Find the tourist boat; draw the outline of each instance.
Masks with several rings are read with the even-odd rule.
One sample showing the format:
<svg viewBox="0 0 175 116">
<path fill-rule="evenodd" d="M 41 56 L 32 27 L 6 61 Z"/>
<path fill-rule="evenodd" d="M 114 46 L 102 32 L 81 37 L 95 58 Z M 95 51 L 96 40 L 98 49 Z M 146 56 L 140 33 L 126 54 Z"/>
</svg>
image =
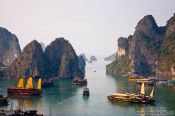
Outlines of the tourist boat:
<svg viewBox="0 0 175 116">
<path fill-rule="evenodd" d="M 154 96 L 153 98 L 154 86 L 153 88 L 150 94 L 151 95 L 145 95 L 145 90 L 144 83 L 142 83 L 141 88 L 140 94 L 136 94 L 135 96 L 132 96 L 132 98 L 130 102 L 135 103 L 142 103 L 146 104 L 150 103 L 154 103 L 155 101 Z"/>
<path fill-rule="evenodd" d="M 41 78 L 39 79 L 37 84 L 37 88 L 34 88 L 33 85 L 33 81 L 32 77 L 29 77 L 27 81 L 27 83 L 25 87 L 24 86 L 24 79 L 22 78 L 20 78 L 18 84 L 17 88 L 9 88 L 7 89 L 7 93 L 10 95 L 41 95 L 42 91 L 41 93 Z"/>
<path fill-rule="evenodd" d="M 83 96 L 89 96 L 90 94 L 89 87 L 88 89 L 87 87 L 83 89 Z"/>
<path fill-rule="evenodd" d="M 156 83 L 154 81 L 147 79 L 139 79 L 135 82 L 138 84 L 142 84 L 143 83 L 147 85 L 152 85 L 152 86 Z"/>
<path fill-rule="evenodd" d="M 154 85 L 156 83 L 155 80 L 149 79 L 142 77 L 132 77 L 128 80 L 136 82 L 138 84 L 146 83 L 144 84 L 146 85 Z"/>
<path fill-rule="evenodd" d="M 156 82 L 159 81 L 159 78 L 155 77 L 148 77 L 149 80 L 152 81 Z"/>
<path fill-rule="evenodd" d="M 128 79 L 131 81 L 135 81 L 140 78 L 140 76 L 136 74 L 130 74 L 129 76 L 128 74 Z"/>
<path fill-rule="evenodd" d="M 75 78 L 74 78 L 72 82 L 73 85 L 87 85 L 87 79 Z"/>
<path fill-rule="evenodd" d="M 144 83 L 142 83 L 141 90 L 139 94 L 129 92 L 127 93 L 116 93 L 111 95 L 107 97 L 109 99 L 107 100 L 114 101 L 125 101 L 133 103 L 143 103 L 145 104 L 150 103 L 154 103 L 155 100 L 153 96 L 154 88 L 153 86 L 153 88 L 150 95 L 148 96 L 145 95 Z"/>
<path fill-rule="evenodd" d="M 2 95 L 0 95 L 0 106 L 4 105 L 8 105 L 8 99 Z"/>
<path fill-rule="evenodd" d="M 42 87 L 47 87 L 55 85 L 54 84 L 53 80 L 44 80 L 42 83 Z"/>
<path fill-rule="evenodd" d="M 109 96 L 108 95 L 108 100 L 113 101 L 130 101 L 131 99 L 131 93 L 115 93 L 113 94 Z"/>
</svg>

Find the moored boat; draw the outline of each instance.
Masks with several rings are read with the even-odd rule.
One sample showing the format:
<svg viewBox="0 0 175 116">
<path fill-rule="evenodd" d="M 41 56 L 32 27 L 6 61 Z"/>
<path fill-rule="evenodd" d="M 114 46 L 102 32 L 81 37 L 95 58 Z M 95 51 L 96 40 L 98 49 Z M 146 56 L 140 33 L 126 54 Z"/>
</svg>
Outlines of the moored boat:
<svg viewBox="0 0 175 116">
<path fill-rule="evenodd" d="M 140 79 L 135 82 L 138 84 L 142 84 L 143 83 L 147 85 L 152 85 L 152 86 L 156 83 L 154 81 L 147 79 Z"/>
<path fill-rule="evenodd" d="M 42 87 L 47 87 L 55 85 L 54 84 L 53 80 L 44 80 L 42 83 Z"/>
<path fill-rule="evenodd" d="M 149 80 L 152 81 L 156 82 L 159 81 L 159 78 L 155 77 L 148 77 Z"/>
<path fill-rule="evenodd" d="M 87 79 L 75 78 L 74 78 L 72 82 L 73 85 L 87 85 Z"/>
<path fill-rule="evenodd" d="M 89 96 L 90 94 L 89 87 L 88 89 L 87 87 L 83 89 L 83 96 Z"/>
<path fill-rule="evenodd" d="M 131 99 L 131 93 L 115 93 L 113 94 L 109 96 L 108 95 L 108 100 L 113 101 L 130 101 Z"/>
<path fill-rule="evenodd" d="M 39 79 L 37 84 L 37 88 L 34 88 L 33 85 L 33 81 L 32 77 L 29 77 L 27 81 L 26 87 L 24 87 L 24 79 L 22 78 L 20 78 L 18 84 L 17 88 L 9 88 L 7 89 L 7 93 L 10 95 L 41 95 L 42 91 L 41 93 L 41 78 Z"/>
<path fill-rule="evenodd" d="M 140 84 L 145 83 L 145 85 L 152 85 L 152 86 L 156 83 L 155 79 L 150 79 L 142 77 L 129 77 L 129 80 L 132 81 L 137 82 L 135 83 Z"/>
<path fill-rule="evenodd" d="M 128 80 L 133 81 L 137 81 L 139 79 L 143 79 L 143 77 L 136 74 L 131 74 L 129 75 L 128 76 Z"/>
<path fill-rule="evenodd" d="M 142 83 L 141 88 L 140 94 L 135 94 L 135 96 L 133 96 L 130 102 L 133 103 L 141 103 L 148 104 L 149 103 L 150 104 L 155 102 L 155 100 L 153 96 L 154 88 L 153 86 L 153 88 L 150 94 L 151 95 L 145 95 L 145 90 L 144 83 Z"/>
<path fill-rule="evenodd" d="M 149 96 L 145 95 L 145 92 L 144 83 L 142 83 L 141 90 L 139 94 L 129 92 L 127 93 L 117 93 L 110 95 L 106 98 L 108 98 L 108 100 L 113 101 L 124 101 L 134 103 L 142 103 L 146 104 L 150 103 L 154 103 L 155 100 L 153 96 L 154 88 L 153 86 L 153 88 L 150 95 Z"/>
<path fill-rule="evenodd" d="M 139 77 L 139 75 L 135 74 L 130 74 L 128 77 L 128 79 L 138 79 Z"/>
</svg>

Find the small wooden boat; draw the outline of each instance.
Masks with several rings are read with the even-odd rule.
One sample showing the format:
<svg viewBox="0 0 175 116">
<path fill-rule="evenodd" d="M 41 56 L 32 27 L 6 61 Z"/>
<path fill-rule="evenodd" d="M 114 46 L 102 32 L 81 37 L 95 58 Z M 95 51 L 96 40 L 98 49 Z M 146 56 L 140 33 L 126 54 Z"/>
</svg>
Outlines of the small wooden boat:
<svg viewBox="0 0 175 116">
<path fill-rule="evenodd" d="M 33 88 L 33 81 L 32 77 L 29 77 L 27 81 L 26 87 L 24 87 L 24 80 L 25 79 L 21 78 L 20 77 L 17 88 L 9 88 L 7 89 L 7 93 L 10 95 L 28 95 L 26 96 L 31 95 L 41 95 L 42 91 L 41 93 L 41 77 L 38 81 L 37 88 Z"/>
<path fill-rule="evenodd" d="M 7 105 L 8 105 L 8 99 L 2 95 L 0 95 L 0 106 Z"/>
<path fill-rule="evenodd" d="M 90 94 L 89 88 L 84 88 L 83 91 L 83 96 L 89 96 Z"/>
<path fill-rule="evenodd" d="M 142 82 L 146 81 L 150 81 L 148 79 L 143 77 L 138 77 L 140 78 L 130 79 L 128 80 L 136 82 L 138 81 Z"/>
<path fill-rule="evenodd" d="M 143 83 L 147 85 L 152 85 L 152 87 L 155 83 L 155 82 L 148 79 L 139 79 L 141 80 L 137 80 L 136 83 L 141 85 Z"/>
<path fill-rule="evenodd" d="M 137 83 L 138 84 L 146 83 L 144 84 L 146 85 L 152 85 L 152 86 L 156 83 L 154 79 L 149 79 L 142 77 L 130 77 L 132 78 L 128 80 L 133 81 Z"/>
<path fill-rule="evenodd" d="M 128 80 L 133 81 L 135 81 L 140 78 L 140 76 L 136 74 L 132 74 L 128 75 Z"/>
<path fill-rule="evenodd" d="M 155 100 L 153 96 L 154 88 L 153 86 L 153 88 L 150 95 L 148 96 L 145 95 L 144 83 L 142 83 L 140 94 L 132 93 L 119 93 L 113 94 L 109 96 L 107 96 L 108 100 L 113 101 L 124 101 L 134 103 L 142 103 L 146 104 L 150 103 L 154 103 Z"/>
<path fill-rule="evenodd" d="M 145 95 L 144 83 L 142 83 L 141 90 L 140 94 L 136 94 L 136 96 L 134 96 L 130 102 L 134 103 L 138 103 L 151 104 L 155 102 L 155 100 L 153 96 L 154 88 L 153 86 L 153 88 L 150 95 L 149 96 Z"/>
<path fill-rule="evenodd" d="M 132 103 L 138 103 L 151 104 L 155 102 L 155 99 L 153 99 L 149 96 L 139 95 L 135 96 L 129 101 Z"/>
<path fill-rule="evenodd" d="M 160 79 L 156 77 L 148 77 L 148 80 L 156 82 Z"/>
<path fill-rule="evenodd" d="M 74 78 L 72 82 L 73 85 L 87 85 L 87 79 L 75 78 Z"/>
<path fill-rule="evenodd" d="M 47 87 L 55 85 L 54 84 L 53 80 L 44 80 L 42 83 L 42 87 Z"/>
<path fill-rule="evenodd" d="M 114 94 L 113 94 L 109 96 L 107 96 L 108 100 L 113 101 L 130 101 L 131 99 L 131 93 L 116 93 Z"/>
</svg>

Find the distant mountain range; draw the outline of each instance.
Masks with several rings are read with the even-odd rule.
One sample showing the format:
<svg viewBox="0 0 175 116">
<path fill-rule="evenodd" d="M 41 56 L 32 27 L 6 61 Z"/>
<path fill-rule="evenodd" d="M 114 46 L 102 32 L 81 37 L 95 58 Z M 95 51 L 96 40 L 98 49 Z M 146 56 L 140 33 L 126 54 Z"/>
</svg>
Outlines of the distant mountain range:
<svg viewBox="0 0 175 116">
<path fill-rule="evenodd" d="M 97 58 L 95 56 L 91 56 L 89 60 L 90 62 L 95 61 L 97 61 Z"/>
<path fill-rule="evenodd" d="M 90 62 L 97 61 L 97 58 L 94 56 L 90 56 L 90 58 L 88 59 L 85 54 L 86 53 L 82 53 L 78 56 L 82 56 L 85 60 L 86 61 Z"/>
</svg>

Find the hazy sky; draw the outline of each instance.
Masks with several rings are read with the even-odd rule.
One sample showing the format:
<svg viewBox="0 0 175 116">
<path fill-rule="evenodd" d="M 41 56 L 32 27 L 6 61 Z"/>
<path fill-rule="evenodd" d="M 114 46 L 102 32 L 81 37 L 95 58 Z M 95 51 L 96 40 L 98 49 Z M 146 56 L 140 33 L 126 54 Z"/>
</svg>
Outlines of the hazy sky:
<svg viewBox="0 0 175 116">
<path fill-rule="evenodd" d="M 6 28 L 17 36 L 19 40 L 22 49 L 27 44 L 34 39 L 47 45 L 57 37 L 63 37 L 70 41 L 77 53 L 85 53 L 89 56 L 90 55 L 107 56 L 117 51 L 117 38 L 121 36 L 128 36 L 129 34 L 133 34 L 136 25 L 139 20 L 144 16 L 148 14 L 152 14 L 156 20 L 159 26 L 165 25 L 167 20 L 172 16 L 175 11 L 175 0 L 0 0 L 0 26 Z"/>
</svg>

